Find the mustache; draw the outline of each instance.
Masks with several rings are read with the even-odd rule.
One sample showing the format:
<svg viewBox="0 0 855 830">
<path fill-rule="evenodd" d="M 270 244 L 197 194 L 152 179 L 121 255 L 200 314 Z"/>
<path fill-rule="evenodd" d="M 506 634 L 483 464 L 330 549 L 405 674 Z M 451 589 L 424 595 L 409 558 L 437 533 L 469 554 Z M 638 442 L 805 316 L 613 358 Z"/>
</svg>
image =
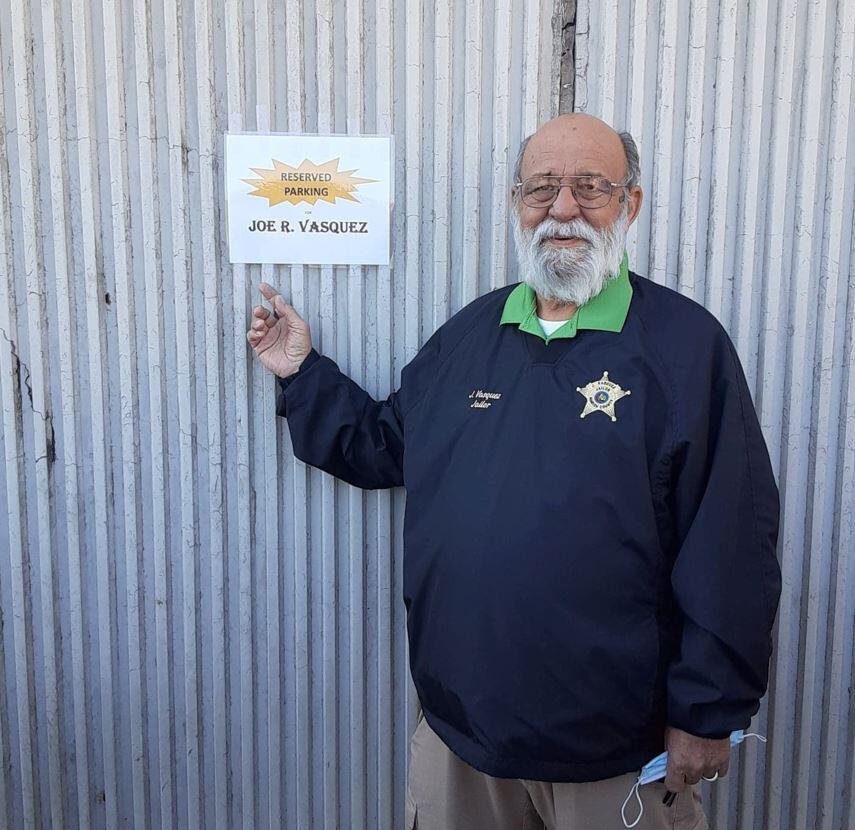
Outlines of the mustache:
<svg viewBox="0 0 855 830">
<path fill-rule="evenodd" d="M 545 239 L 556 236 L 577 237 L 595 245 L 598 241 L 598 233 L 582 219 L 574 219 L 567 222 L 560 222 L 551 218 L 546 218 L 534 228 L 530 240 L 531 244 L 537 245 Z"/>
</svg>

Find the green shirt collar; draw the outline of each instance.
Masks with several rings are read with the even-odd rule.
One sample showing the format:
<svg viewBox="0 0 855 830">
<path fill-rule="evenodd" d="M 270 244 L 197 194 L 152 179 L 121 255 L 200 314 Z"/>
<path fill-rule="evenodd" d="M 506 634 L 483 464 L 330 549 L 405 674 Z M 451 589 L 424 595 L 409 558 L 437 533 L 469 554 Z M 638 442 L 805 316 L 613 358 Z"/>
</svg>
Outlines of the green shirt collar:
<svg viewBox="0 0 855 830">
<path fill-rule="evenodd" d="M 622 331 L 632 296 L 632 289 L 628 274 L 628 258 L 625 251 L 617 277 L 610 279 L 599 293 L 576 311 L 571 318 L 547 338 L 536 316 L 536 296 L 534 291 L 527 283 L 521 282 L 507 297 L 500 322 L 517 324 L 520 330 L 536 335 L 547 341 L 561 337 L 575 337 L 578 329 L 594 329 L 616 332 Z"/>
</svg>

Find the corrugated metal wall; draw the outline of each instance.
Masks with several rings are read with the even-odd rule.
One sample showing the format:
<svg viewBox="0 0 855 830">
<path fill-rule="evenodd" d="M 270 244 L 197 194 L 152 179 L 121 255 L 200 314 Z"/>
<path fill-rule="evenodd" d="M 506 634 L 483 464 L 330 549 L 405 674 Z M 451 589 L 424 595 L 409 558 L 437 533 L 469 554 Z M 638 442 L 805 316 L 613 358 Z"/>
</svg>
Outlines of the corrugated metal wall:
<svg viewBox="0 0 855 830">
<path fill-rule="evenodd" d="M 764 830 L 842 830 L 855 827 L 855 709 L 853 666 L 855 640 L 855 539 L 853 532 L 855 465 L 855 278 L 853 274 L 855 155 L 855 0 L 690 0 L 636 0 L 632 2 L 579 0 L 577 17 L 575 109 L 593 113 L 633 133 L 640 146 L 645 204 L 631 234 L 630 259 L 637 270 L 700 301 L 722 321 L 736 342 L 754 396 L 781 489 L 783 594 L 777 624 L 770 690 L 752 726 L 770 740 L 743 744 L 725 783 L 703 784 L 713 827 Z"/>
<path fill-rule="evenodd" d="M 387 396 L 403 367 L 438 324 L 469 300 L 508 281 L 506 213 L 510 166 L 522 135 L 559 110 L 559 61 L 567 2 L 508 0 L 429 4 L 418 0 L 94 0 L 0 0 L 0 445 L 0 588 L 0 827 L 401 827 L 408 742 L 417 710 L 407 665 L 400 546 L 404 491 L 364 493 L 294 461 L 285 422 L 275 417 L 273 379 L 252 359 L 245 335 L 262 278 L 278 286 L 310 322 L 318 347 L 376 396 Z M 397 137 L 392 268 L 230 267 L 225 246 L 222 164 L 225 129 L 390 134 Z"/>
</svg>

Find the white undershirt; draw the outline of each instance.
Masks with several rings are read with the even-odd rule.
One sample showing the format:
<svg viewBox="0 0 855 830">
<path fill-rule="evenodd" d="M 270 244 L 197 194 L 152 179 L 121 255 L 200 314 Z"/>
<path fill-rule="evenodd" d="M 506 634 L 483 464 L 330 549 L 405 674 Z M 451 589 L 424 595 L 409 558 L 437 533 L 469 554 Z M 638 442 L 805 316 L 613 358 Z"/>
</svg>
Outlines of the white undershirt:
<svg viewBox="0 0 855 830">
<path fill-rule="evenodd" d="M 546 320 L 536 315 L 539 322 L 546 336 L 548 337 L 559 328 L 567 322 L 567 320 Z"/>
</svg>

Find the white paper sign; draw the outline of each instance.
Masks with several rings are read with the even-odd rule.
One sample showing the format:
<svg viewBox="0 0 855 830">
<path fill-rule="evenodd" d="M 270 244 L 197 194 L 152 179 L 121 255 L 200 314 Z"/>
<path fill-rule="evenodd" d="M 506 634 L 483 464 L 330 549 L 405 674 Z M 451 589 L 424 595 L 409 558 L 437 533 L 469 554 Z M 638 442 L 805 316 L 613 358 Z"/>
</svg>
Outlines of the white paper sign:
<svg viewBox="0 0 855 830">
<path fill-rule="evenodd" d="M 358 264 L 390 264 L 390 225 L 392 136 L 309 135 L 225 133 L 225 144 L 227 215 L 230 262 L 235 263 Z"/>
</svg>

